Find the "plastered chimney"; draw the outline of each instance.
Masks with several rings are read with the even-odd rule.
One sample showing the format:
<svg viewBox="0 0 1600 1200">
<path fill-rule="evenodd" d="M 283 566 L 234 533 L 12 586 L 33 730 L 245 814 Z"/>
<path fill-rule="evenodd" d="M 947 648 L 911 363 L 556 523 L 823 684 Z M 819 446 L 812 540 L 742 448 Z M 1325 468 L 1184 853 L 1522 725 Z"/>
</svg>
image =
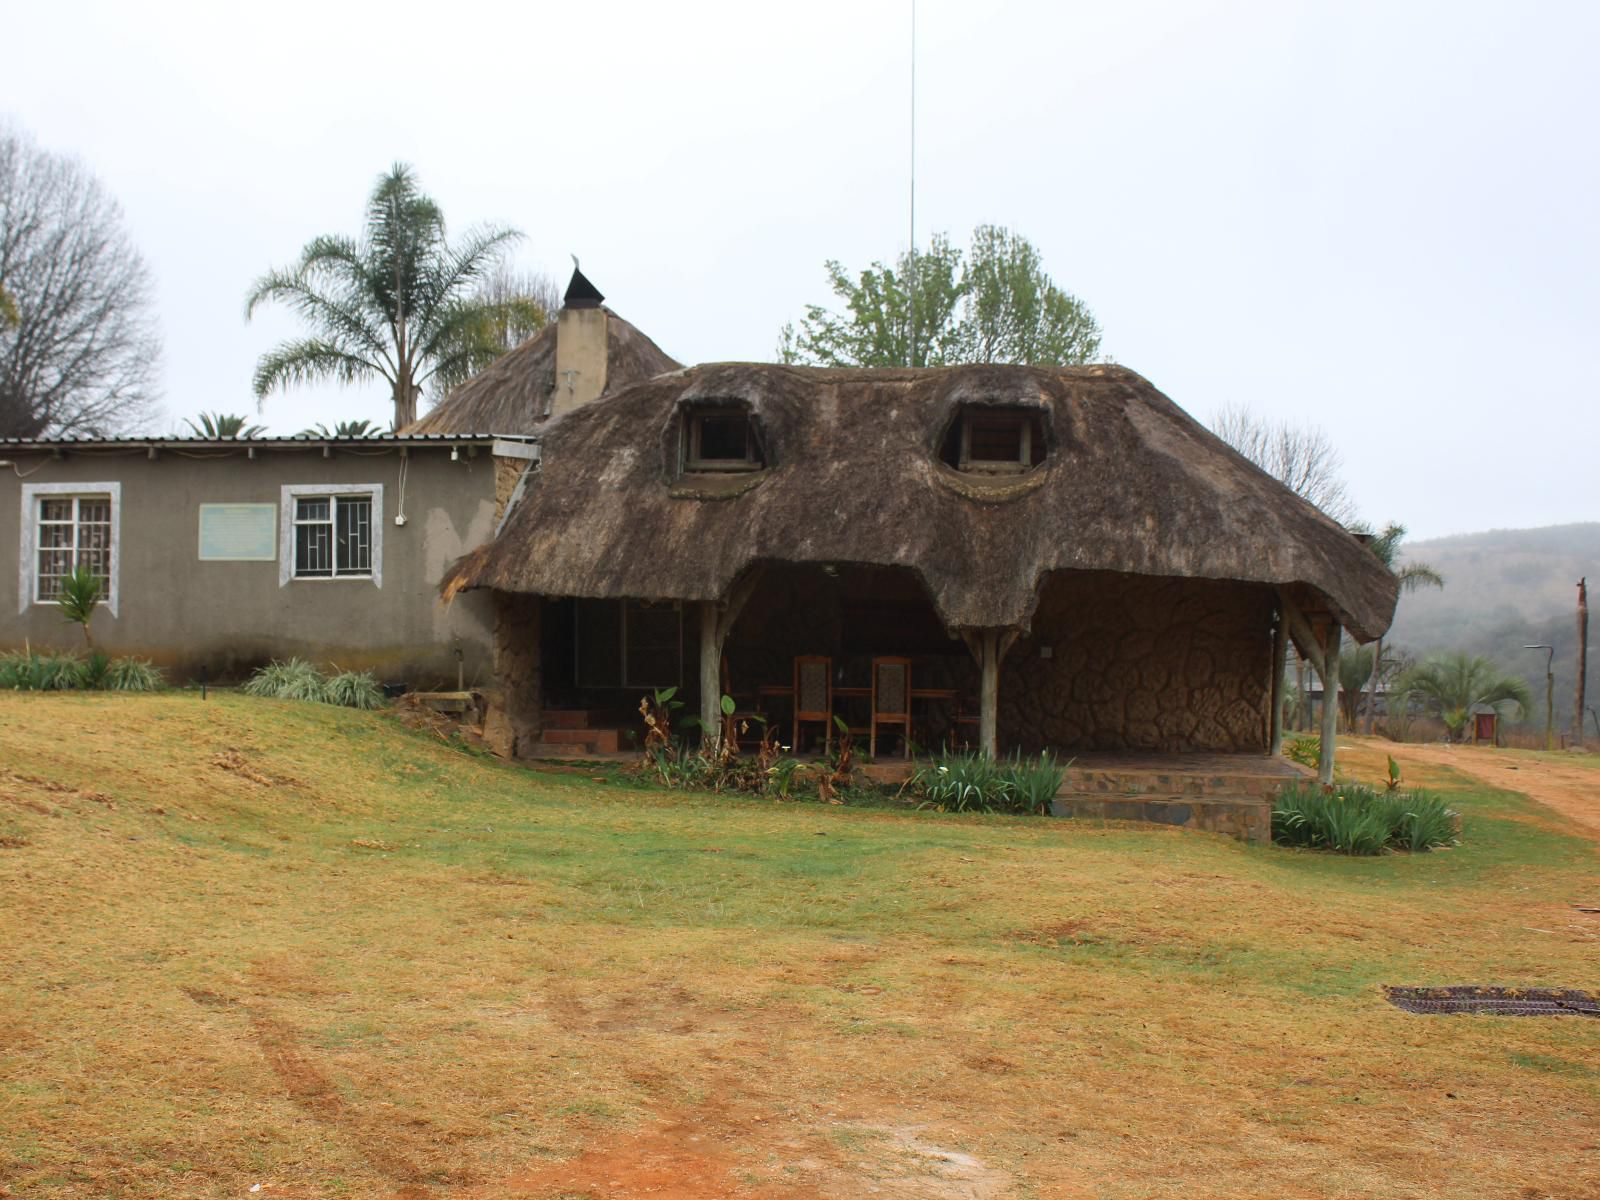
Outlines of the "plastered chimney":
<svg viewBox="0 0 1600 1200">
<path fill-rule="evenodd" d="M 607 332 L 608 313 L 602 306 L 603 296 L 575 266 L 557 321 L 555 364 L 555 386 L 551 406 L 551 416 L 557 416 L 600 397 L 606 386 L 608 337 Z"/>
</svg>

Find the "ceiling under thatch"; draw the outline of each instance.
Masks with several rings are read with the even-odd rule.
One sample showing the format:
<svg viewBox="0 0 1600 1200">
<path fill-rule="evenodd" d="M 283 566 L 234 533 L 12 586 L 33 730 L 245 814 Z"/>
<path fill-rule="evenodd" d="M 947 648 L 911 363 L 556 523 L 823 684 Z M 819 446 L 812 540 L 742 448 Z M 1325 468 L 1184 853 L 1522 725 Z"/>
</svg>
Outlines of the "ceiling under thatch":
<svg viewBox="0 0 1600 1200">
<path fill-rule="evenodd" d="M 745 571 L 762 562 L 856 563 L 906 567 L 918 573 L 942 621 L 951 629 L 1027 627 L 1046 572 L 1083 569 L 1289 585 L 1312 608 L 1326 609 L 1362 641 L 1385 633 L 1398 596 L 1395 578 L 1354 536 L 1233 451 L 1139 375 L 1118 366 L 839 370 L 746 364 L 710 364 L 650 380 L 569 413 L 544 428 L 542 464 L 498 536 L 459 561 L 444 581 L 447 595 L 469 586 L 558 596 L 704 599 L 722 598 Z M 984 480 L 957 471 L 937 459 L 940 438 L 963 403 L 1037 406 L 1049 425 L 1047 459 L 1026 476 Z M 754 476 L 679 476 L 680 407 L 712 400 L 745 404 L 760 427 L 769 466 Z"/>
<path fill-rule="evenodd" d="M 529 434 L 539 431 L 547 418 L 548 399 L 555 385 L 556 324 L 554 320 L 541 331 L 502 356 L 482 372 L 452 390 L 444 400 L 401 432 L 408 434 Z M 679 369 L 681 365 L 664 353 L 649 337 L 607 308 L 607 392 L 613 392 L 656 375 Z"/>
</svg>

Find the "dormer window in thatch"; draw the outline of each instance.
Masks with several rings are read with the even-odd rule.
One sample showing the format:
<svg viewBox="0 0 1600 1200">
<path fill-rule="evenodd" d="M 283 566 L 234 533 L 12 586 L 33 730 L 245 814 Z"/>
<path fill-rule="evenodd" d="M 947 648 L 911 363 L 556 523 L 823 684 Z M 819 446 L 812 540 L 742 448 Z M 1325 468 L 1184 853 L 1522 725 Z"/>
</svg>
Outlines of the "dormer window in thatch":
<svg viewBox="0 0 1600 1200">
<path fill-rule="evenodd" d="M 760 439 L 746 408 L 735 405 L 715 405 L 691 407 L 684 412 L 682 470 L 689 473 L 755 471 L 766 465 Z"/>
<path fill-rule="evenodd" d="M 948 465 L 963 472 L 992 475 L 1025 473 L 1044 461 L 1047 450 L 1043 413 L 1036 409 L 971 404 L 960 408 L 946 433 L 939 456 Z"/>
</svg>

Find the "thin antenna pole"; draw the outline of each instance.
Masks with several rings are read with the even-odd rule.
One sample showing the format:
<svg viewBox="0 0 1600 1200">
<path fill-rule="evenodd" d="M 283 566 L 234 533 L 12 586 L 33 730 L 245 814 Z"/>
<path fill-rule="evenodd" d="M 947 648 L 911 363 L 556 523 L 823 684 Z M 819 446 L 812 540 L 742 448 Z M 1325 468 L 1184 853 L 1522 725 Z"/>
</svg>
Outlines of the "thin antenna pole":
<svg viewBox="0 0 1600 1200">
<path fill-rule="evenodd" d="M 910 47 L 910 116 L 909 173 L 910 179 L 909 202 L 909 221 L 911 277 L 909 281 L 910 299 L 910 349 L 908 366 L 916 366 L 918 328 L 917 319 L 918 280 L 915 207 L 916 119 L 916 0 L 911 0 Z"/>
</svg>

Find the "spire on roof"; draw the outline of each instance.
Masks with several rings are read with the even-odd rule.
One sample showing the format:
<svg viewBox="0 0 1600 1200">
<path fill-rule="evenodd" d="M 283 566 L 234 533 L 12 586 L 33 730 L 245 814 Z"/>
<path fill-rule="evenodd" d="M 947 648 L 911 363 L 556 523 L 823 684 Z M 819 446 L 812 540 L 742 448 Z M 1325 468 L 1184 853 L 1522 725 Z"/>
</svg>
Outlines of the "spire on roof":
<svg viewBox="0 0 1600 1200">
<path fill-rule="evenodd" d="M 573 255 L 574 270 L 563 300 L 564 308 L 595 308 L 600 306 L 605 297 L 599 291 L 582 273 L 578 266 L 578 259 Z"/>
</svg>

